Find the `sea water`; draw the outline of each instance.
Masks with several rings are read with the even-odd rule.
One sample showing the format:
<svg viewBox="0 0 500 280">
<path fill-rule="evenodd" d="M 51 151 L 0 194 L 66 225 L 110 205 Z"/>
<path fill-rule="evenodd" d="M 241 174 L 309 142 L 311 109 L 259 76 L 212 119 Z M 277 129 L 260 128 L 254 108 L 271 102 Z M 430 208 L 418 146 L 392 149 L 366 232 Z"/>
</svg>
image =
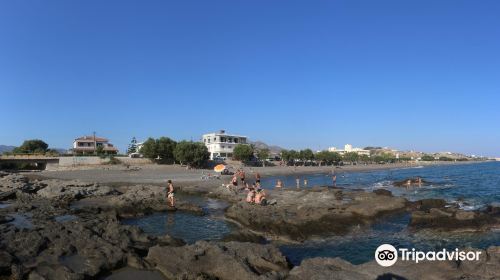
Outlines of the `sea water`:
<svg viewBox="0 0 500 280">
<path fill-rule="evenodd" d="M 406 197 L 410 200 L 415 200 L 427 198 L 441 198 L 451 202 L 456 202 L 465 210 L 481 209 L 490 204 L 500 202 L 500 162 L 485 162 L 468 164 L 435 166 L 366 172 L 348 173 L 337 173 L 337 185 L 347 190 L 360 189 L 371 191 L 380 188 L 391 190 L 394 195 Z M 433 250 L 471 247 L 484 249 L 490 246 L 500 246 L 500 232 L 496 230 L 479 233 L 438 233 L 430 230 L 426 231 L 412 232 L 407 228 L 411 217 L 408 213 L 403 213 L 389 216 L 378 221 L 368 228 L 364 228 L 344 236 L 331 236 L 320 239 L 307 241 L 298 245 L 285 245 L 279 246 L 283 253 L 296 265 L 306 258 L 317 257 L 340 257 L 353 263 L 357 264 L 373 260 L 375 249 L 380 245 L 386 243 L 391 244 L 397 247 L 414 248 L 418 250 Z M 428 186 L 407 189 L 393 186 L 393 182 L 418 176 L 429 182 Z M 331 185 L 331 174 L 313 174 L 300 176 L 302 185 L 304 179 L 308 179 L 308 186 Z M 278 179 L 284 180 L 285 184 L 294 188 L 296 176 L 276 176 L 262 180 L 264 186 L 269 187 Z"/>
<path fill-rule="evenodd" d="M 190 198 L 190 202 L 194 202 L 201 205 L 206 215 L 199 215 L 183 211 L 167 212 L 159 212 L 149 215 L 141 217 L 126 219 L 122 220 L 122 223 L 128 225 L 134 225 L 139 227 L 145 232 L 149 234 L 159 236 L 167 234 L 173 237 L 182 239 L 189 244 L 194 243 L 199 240 L 219 240 L 223 238 L 231 232 L 234 226 L 226 221 L 223 216 L 224 210 L 228 205 L 222 201 L 214 199 Z"/>
<path fill-rule="evenodd" d="M 363 172 L 341 172 L 341 170 L 332 168 L 336 172 L 337 180 L 337 186 L 345 188 L 346 190 L 359 189 L 370 191 L 380 188 L 390 190 L 394 195 L 403 196 L 412 201 L 427 198 L 441 198 L 451 202 L 457 202 L 464 210 L 475 210 L 495 202 L 500 202 L 500 162 L 484 162 L 453 165 L 418 166 L 414 167 Z M 332 173 L 326 174 L 295 175 L 266 177 L 261 180 L 263 188 L 273 188 L 279 178 L 285 183 L 285 187 L 296 188 L 296 178 L 299 178 L 302 187 L 305 178 L 308 182 L 308 187 L 332 185 Z M 430 185 L 421 187 L 413 187 L 409 189 L 393 186 L 394 182 L 416 177 L 417 176 L 430 183 Z"/>
</svg>

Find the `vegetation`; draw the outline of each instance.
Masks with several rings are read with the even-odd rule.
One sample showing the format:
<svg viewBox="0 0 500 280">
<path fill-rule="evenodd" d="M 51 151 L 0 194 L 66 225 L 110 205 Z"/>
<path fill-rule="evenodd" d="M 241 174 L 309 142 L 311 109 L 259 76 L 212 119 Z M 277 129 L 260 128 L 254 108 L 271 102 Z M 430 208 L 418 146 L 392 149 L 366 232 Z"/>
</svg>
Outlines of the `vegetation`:
<svg viewBox="0 0 500 280">
<path fill-rule="evenodd" d="M 442 157 L 439 157 L 439 161 L 453 161 L 453 159 L 449 157 L 444 156 L 440 156 Z"/>
<path fill-rule="evenodd" d="M 20 147 L 16 147 L 12 152 L 14 154 L 45 154 L 48 150 L 48 144 L 41 140 L 37 139 L 31 139 L 33 140 L 28 140 L 24 141 L 22 145 Z"/>
<path fill-rule="evenodd" d="M 162 137 L 158 139 L 149 138 L 145 141 L 141 149 L 141 153 L 147 158 L 152 159 L 156 159 L 162 163 L 173 163 L 175 159 L 174 154 L 175 149 L 177 144 L 177 142 L 167 137 Z"/>
<path fill-rule="evenodd" d="M 158 157 L 156 141 L 152 138 L 148 138 L 144 143 L 142 148 L 141 149 L 141 153 L 142 153 L 144 157 L 151 159 L 155 159 Z"/>
<path fill-rule="evenodd" d="M 316 153 L 315 158 L 319 161 L 321 166 L 321 163 L 325 163 L 326 165 L 337 164 L 338 164 L 342 159 L 341 155 L 336 152 L 324 151 L 323 151 Z"/>
<path fill-rule="evenodd" d="M 158 155 L 156 155 L 160 158 L 160 162 L 165 163 L 173 163 L 175 159 L 174 156 L 174 151 L 176 147 L 177 143 L 177 142 L 167 137 L 162 137 L 156 140 L 156 151 Z"/>
<path fill-rule="evenodd" d="M 315 160 L 314 159 L 314 154 L 312 150 L 310 149 L 307 149 L 299 151 L 299 159 L 303 161 Z"/>
<path fill-rule="evenodd" d="M 265 166 L 266 161 L 269 156 L 269 153 L 270 155 L 269 149 L 265 148 L 264 149 L 260 149 L 257 153 L 258 158 L 262 161 L 263 166 Z"/>
<path fill-rule="evenodd" d="M 429 155 L 425 155 L 421 157 L 421 160 L 424 161 L 433 161 L 435 160 L 434 156 Z"/>
<path fill-rule="evenodd" d="M 210 154 L 207 148 L 203 143 L 195 142 L 181 141 L 175 146 L 174 155 L 176 160 L 183 164 L 187 164 L 193 167 L 200 167 L 204 166 L 209 158 Z"/>
<path fill-rule="evenodd" d="M 348 152 L 343 155 L 343 160 L 349 162 L 354 163 L 358 161 L 359 157 L 358 153 L 354 152 Z"/>
<path fill-rule="evenodd" d="M 130 144 L 129 145 L 127 150 L 127 154 L 131 155 L 130 154 L 138 152 L 137 149 L 137 141 L 135 137 L 133 137 Z"/>
<path fill-rule="evenodd" d="M 254 148 L 250 145 L 243 144 L 239 144 L 234 148 L 233 155 L 233 159 L 243 161 L 248 161 L 252 159 L 254 152 Z"/>
</svg>

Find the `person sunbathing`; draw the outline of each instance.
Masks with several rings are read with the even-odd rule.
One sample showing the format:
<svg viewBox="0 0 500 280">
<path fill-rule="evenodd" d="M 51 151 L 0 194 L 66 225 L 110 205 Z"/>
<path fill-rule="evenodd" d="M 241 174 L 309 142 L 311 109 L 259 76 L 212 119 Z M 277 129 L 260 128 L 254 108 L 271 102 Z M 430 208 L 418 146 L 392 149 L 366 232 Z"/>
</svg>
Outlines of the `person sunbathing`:
<svg viewBox="0 0 500 280">
<path fill-rule="evenodd" d="M 249 203 L 254 203 L 255 201 L 256 192 L 255 189 L 251 188 L 250 187 L 248 194 L 247 192 L 246 202 Z"/>
<path fill-rule="evenodd" d="M 265 193 L 263 189 L 260 189 L 256 191 L 255 198 L 254 200 L 255 204 L 264 205 L 266 205 L 266 201 L 267 202 Z"/>
</svg>

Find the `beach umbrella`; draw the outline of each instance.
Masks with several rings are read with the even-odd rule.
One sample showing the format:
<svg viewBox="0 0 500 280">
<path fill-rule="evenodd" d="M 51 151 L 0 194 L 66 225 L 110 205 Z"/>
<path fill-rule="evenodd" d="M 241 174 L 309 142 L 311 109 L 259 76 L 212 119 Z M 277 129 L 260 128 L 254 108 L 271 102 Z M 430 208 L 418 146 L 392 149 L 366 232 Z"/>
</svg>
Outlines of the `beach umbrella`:
<svg viewBox="0 0 500 280">
<path fill-rule="evenodd" d="M 225 170 L 226 168 L 227 167 L 223 164 L 220 164 L 214 167 L 214 169 L 215 172 L 221 172 Z"/>
</svg>

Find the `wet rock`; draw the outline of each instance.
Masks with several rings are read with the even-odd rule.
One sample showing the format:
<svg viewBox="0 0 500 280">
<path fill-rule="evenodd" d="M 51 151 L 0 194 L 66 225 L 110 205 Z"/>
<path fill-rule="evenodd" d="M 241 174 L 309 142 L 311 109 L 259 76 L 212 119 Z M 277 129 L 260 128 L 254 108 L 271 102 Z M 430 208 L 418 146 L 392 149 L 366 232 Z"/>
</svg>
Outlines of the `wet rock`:
<svg viewBox="0 0 500 280">
<path fill-rule="evenodd" d="M 293 280 L 311 279 L 320 280 L 346 280 L 351 279 L 362 280 L 375 279 L 355 270 L 355 266 L 339 258 L 313 258 L 304 260 L 299 266 L 293 268 L 286 279 Z"/>
<path fill-rule="evenodd" d="M 275 205 L 264 206 L 251 204 L 241 201 L 229 207 L 225 216 L 236 221 L 243 226 L 263 234 L 270 238 L 281 239 L 303 240 L 310 236 L 327 233 L 347 233 L 352 226 L 369 223 L 380 215 L 405 209 L 406 202 L 404 198 L 379 195 L 365 192 L 345 192 L 334 190 L 319 192 L 313 192 L 306 190 L 300 191 L 278 191 L 270 193 L 269 198 L 278 201 Z"/>
<path fill-rule="evenodd" d="M 493 203 L 489 205 L 488 205 L 486 209 L 486 213 L 488 213 L 492 215 L 500 215 L 500 203 Z"/>
<path fill-rule="evenodd" d="M 384 189 L 377 189 L 372 192 L 378 195 L 392 196 L 392 192 L 388 190 Z"/>
<path fill-rule="evenodd" d="M 226 243 L 200 241 L 194 244 L 181 247 L 169 247 L 155 246 L 150 249 L 146 260 L 159 270 L 169 279 L 232 279 L 281 279 L 288 273 L 288 264 L 285 258 L 276 247 L 269 245 L 260 245 L 249 243 L 230 242 Z"/>
<path fill-rule="evenodd" d="M 10 191 L 4 192 L 0 192 L 0 201 L 2 201 L 10 199 L 15 199 L 16 197 L 16 191 L 12 190 Z"/>
<path fill-rule="evenodd" d="M 0 275 L 4 275 L 10 273 L 11 269 L 12 257 L 10 254 L 5 251 L 0 249 Z"/>
<path fill-rule="evenodd" d="M 229 241 L 246 242 L 250 242 L 259 244 L 263 244 L 267 243 L 267 241 L 265 237 L 257 234 L 248 230 L 242 229 L 235 231 L 232 232 L 228 235 L 223 238 L 223 241 L 227 242 Z"/>
<path fill-rule="evenodd" d="M 331 279 L 361 280 L 368 279 L 445 279 L 476 279 L 480 280 L 493 279 L 498 279 L 500 276 L 500 247 L 491 247 L 486 250 L 482 250 L 470 249 L 473 251 L 480 251 L 480 261 L 464 261 L 460 262 L 452 261 L 422 261 L 417 264 L 413 262 L 399 261 L 391 267 L 383 267 L 379 265 L 374 261 L 358 265 L 354 265 L 341 259 L 321 258 L 308 259 L 303 261 L 300 266 L 294 267 L 290 272 L 288 279 L 292 280 L 307 279 L 316 279 L 314 280 Z"/>
<path fill-rule="evenodd" d="M 466 231 L 472 230 L 477 231 L 487 230 L 496 227 L 500 225 L 500 218 L 490 214 L 476 211 L 468 211 L 451 208 L 444 208 L 440 209 L 436 208 L 432 208 L 428 211 L 416 211 L 411 214 L 410 227 L 417 229 L 425 229 L 423 228 L 442 230 Z"/>
<path fill-rule="evenodd" d="M 419 200 L 412 203 L 415 209 L 418 209 L 424 211 L 428 211 L 432 208 L 443 208 L 447 204 L 445 200 L 441 199 L 421 199 L 423 200 Z"/>
<path fill-rule="evenodd" d="M 420 183 L 417 176 L 416 178 L 409 178 L 399 181 L 397 181 L 393 182 L 393 185 L 397 187 L 415 187 L 426 186 L 431 185 L 431 183 L 423 179 L 422 179 Z M 408 181 L 410 181 L 410 185 L 408 185 Z"/>
</svg>

